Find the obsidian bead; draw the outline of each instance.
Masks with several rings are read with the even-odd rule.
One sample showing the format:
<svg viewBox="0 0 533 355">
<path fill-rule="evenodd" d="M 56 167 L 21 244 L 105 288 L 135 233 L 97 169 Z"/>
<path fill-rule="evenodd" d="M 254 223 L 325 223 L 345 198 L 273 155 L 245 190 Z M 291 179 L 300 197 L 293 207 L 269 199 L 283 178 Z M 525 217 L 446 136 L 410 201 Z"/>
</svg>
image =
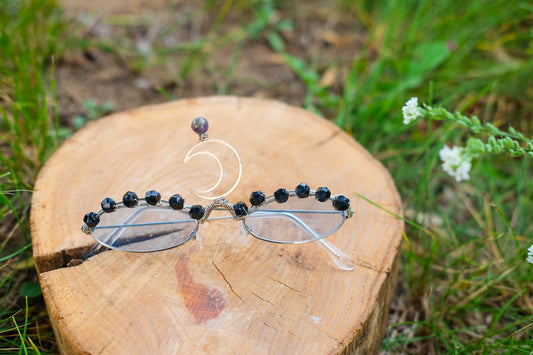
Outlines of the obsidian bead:
<svg viewBox="0 0 533 355">
<path fill-rule="evenodd" d="M 321 202 L 324 202 L 330 198 L 331 194 L 330 190 L 326 187 L 320 187 L 316 190 L 315 195 L 316 199 Z"/>
<path fill-rule="evenodd" d="M 242 202 L 238 202 L 233 206 L 235 213 L 235 215 L 238 217 L 242 217 L 246 216 L 248 212 L 248 208 L 246 204 L 245 203 L 241 201 Z"/>
<path fill-rule="evenodd" d="M 280 188 L 274 193 L 274 197 L 277 202 L 279 203 L 283 203 L 287 201 L 289 197 L 289 194 L 287 190 L 282 188 Z"/>
<path fill-rule="evenodd" d="M 346 197 L 342 195 L 337 195 L 339 196 L 334 197 L 332 201 L 332 203 L 335 209 L 339 211 L 343 211 L 347 210 L 350 206 L 350 200 Z"/>
<path fill-rule="evenodd" d="M 197 220 L 201 219 L 204 215 L 205 212 L 204 211 L 203 207 L 200 205 L 194 205 L 190 207 L 189 214 L 190 217 Z"/>
<path fill-rule="evenodd" d="M 108 198 L 108 197 L 103 200 L 102 199 L 101 206 L 103 211 L 107 213 L 108 213 L 112 212 L 116 210 L 116 203 L 112 198 Z"/>
<path fill-rule="evenodd" d="M 95 227 L 100 221 L 100 219 L 97 213 L 91 212 L 90 212 L 86 214 L 83 219 L 84 223 L 89 227 Z"/>
<path fill-rule="evenodd" d="M 176 195 L 171 196 L 169 200 L 169 204 L 171 208 L 175 210 L 179 210 L 183 209 L 184 205 L 184 199 L 178 194 L 174 194 Z"/>
<path fill-rule="evenodd" d="M 131 207 L 129 208 L 136 206 L 138 203 L 138 197 L 134 192 L 128 191 L 123 197 L 123 204 L 127 207 Z"/>
<path fill-rule="evenodd" d="M 296 187 L 295 191 L 297 196 L 301 198 L 305 198 L 309 196 L 310 192 L 310 188 L 307 184 L 302 182 Z"/>
<path fill-rule="evenodd" d="M 262 204 L 265 200 L 265 193 L 262 191 L 256 191 L 252 193 L 249 200 L 250 200 L 250 203 L 254 206 L 258 206 Z"/>
<path fill-rule="evenodd" d="M 161 197 L 160 193 L 154 190 L 150 190 L 145 193 L 145 200 L 148 204 L 152 205 L 156 205 L 160 201 Z"/>
</svg>

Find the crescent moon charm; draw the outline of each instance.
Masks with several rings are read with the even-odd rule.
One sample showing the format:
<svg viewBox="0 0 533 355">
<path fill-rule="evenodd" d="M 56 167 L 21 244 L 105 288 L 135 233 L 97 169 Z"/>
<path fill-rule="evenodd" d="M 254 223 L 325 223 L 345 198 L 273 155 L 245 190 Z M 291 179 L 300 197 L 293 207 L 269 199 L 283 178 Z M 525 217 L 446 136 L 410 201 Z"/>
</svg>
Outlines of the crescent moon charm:
<svg viewBox="0 0 533 355">
<path fill-rule="evenodd" d="M 189 190 L 197 196 L 205 199 L 214 200 L 224 197 L 232 192 L 236 187 L 240 181 L 242 173 L 242 166 L 240 157 L 236 150 L 229 144 L 223 141 L 215 139 L 205 139 L 194 145 L 187 153 L 184 159 L 184 163 L 186 163 L 193 158 L 197 156 L 207 156 L 215 160 L 219 169 L 219 175 L 217 181 L 212 187 L 204 189 L 199 189 L 197 188 Z M 222 164 L 216 155 L 210 152 L 203 151 L 193 152 L 197 147 L 207 144 L 221 144 L 230 149 L 237 159 L 239 170 L 236 180 L 229 190 L 217 196 L 209 196 L 208 193 L 211 192 L 217 188 L 221 181 L 224 173 Z"/>
</svg>

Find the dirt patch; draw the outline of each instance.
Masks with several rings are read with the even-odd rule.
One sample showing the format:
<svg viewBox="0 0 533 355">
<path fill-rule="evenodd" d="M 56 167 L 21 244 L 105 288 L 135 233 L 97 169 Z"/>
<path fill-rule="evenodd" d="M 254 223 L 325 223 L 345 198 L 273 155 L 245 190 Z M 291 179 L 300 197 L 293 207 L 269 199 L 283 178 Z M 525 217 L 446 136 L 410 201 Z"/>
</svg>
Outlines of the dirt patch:
<svg viewBox="0 0 533 355">
<path fill-rule="evenodd" d="M 140 105 L 164 101 L 163 97 L 153 90 L 145 90 L 138 88 L 135 84 L 136 78 L 122 61 L 115 55 L 96 50 L 90 50 L 83 53 L 74 53 L 64 56 L 56 70 L 57 89 L 60 118 L 64 124 L 69 124 L 73 116 L 84 113 L 83 101 L 90 99 L 101 104 L 108 101 L 114 103 L 115 109 L 120 111 Z"/>
<path fill-rule="evenodd" d="M 273 13 L 256 39 L 251 39 L 249 24 L 255 21 L 262 10 L 235 7 L 230 9 L 213 6 L 209 7 L 201 2 L 123 0 L 90 2 L 75 0 L 63 1 L 65 12 L 72 20 L 72 30 L 79 34 L 82 49 L 69 49 L 58 61 L 56 71 L 60 118 L 67 125 L 75 115 L 84 113 L 83 101 L 90 99 L 99 104 L 108 101 L 113 102 L 116 111 L 180 98 L 221 94 L 272 98 L 303 107 L 307 89 L 302 81 L 289 67 L 280 54 L 275 53 L 266 39 L 268 32 L 276 31 L 285 44 L 287 52 L 304 59 L 321 75 L 321 84 L 339 88 L 347 67 L 360 45 L 362 34 L 354 33 L 353 18 L 349 14 L 341 17 L 326 5 L 306 3 L 292 6 Z M 275 30 L 281 20 L 293 28 Z"/>
</svg>

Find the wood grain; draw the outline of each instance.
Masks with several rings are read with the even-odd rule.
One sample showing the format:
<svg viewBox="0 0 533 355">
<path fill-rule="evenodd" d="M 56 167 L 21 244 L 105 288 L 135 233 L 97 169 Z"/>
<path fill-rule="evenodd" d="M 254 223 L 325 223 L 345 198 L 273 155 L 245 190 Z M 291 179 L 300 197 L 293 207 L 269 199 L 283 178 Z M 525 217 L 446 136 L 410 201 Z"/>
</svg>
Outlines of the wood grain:
<svg viewBox="0 0 533 355">
<path fill-rule="evenodd" d="M 401 202 L 392 180 L 385 168 L 356 142 L 331 123 L 309 112 L 276 101 L 231 97 L 209 97 L 183 100 L 115 114 L 91 123 L 68 140 L 42 169 L 33 195 L 31 221 L 34 255 L 50 317 L 62 352 L 70 354 L 136 354 L 211 353 L 224 354 L 247 353 L 261 354 L 300 353 L 375 353 L 379 348 L 395 283 L 399 244 L 403 227 L 403 222 L 357 196 L 361 195 L 401 216 Z M 194 240 L 172 250 L 143 254 L 107 251 L 75 266 L 66 267 L 94 242 L 80 231 L 82 216 L 89 211 L 97 211 L 104 196 L 119 199 L 128 189 L 142 194 L 149 189 L 159 190 L 164 198 L 176 193 L 183 194 L 187 203 L 208 204 L 188 192 L 202 177 L 202 171 L 183 163 L 183 156 L 198 138 L 190 129 L 190 121 L 196 116 L 205 116 L 210 122 L 209 136 L 229 142 L 240 154 L 243 164 L 243 177 L 236 190 L 227 197 L 230 202 L 247 201 L 250 193 L 260 189 L 271 195 L 279 187 L 291 189 L 304 180 L 312 187 L 328 186 L 334 194 L 341 193 L 350 198 L 356 215 L 328 239 L 347 253 L 359 266 L 353 271 L 343 271 L 335 268 L 321 249 L 313 243 L 301 245 L 282 245 L 264 242 L 251 237 L 243 245 L 236 223 L 229 220 L 213 221 L 200 226 L 203 248 Z"/>
</svg>

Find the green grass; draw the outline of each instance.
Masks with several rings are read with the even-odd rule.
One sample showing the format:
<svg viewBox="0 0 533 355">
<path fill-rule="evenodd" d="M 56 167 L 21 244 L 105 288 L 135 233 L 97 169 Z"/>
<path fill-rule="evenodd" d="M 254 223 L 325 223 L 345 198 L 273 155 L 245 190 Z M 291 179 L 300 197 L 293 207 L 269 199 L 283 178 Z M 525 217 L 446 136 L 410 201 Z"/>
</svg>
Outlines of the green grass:
<svg viewBox="0 0 533 355">
<path fill-rule="evenodd" d="M 11 1 L 1 0 L 0 5 L 0 154 L 0 286 L 0 351 L 14 351 L 25 354 L 39 352 L 35 342 L 42 348 L 47 349 L 51 333 L 43 308 L 43 304 L 31 258 L 31 242 L 29 234 L 28 216 L 31 191 L 39 169 L 58 145 L 54 104 L 53 76 L 49 75 L 53 68 L 53 56 L 58 50 L 63 29 L 63 20 L 54 1 L 42 0 Z M 39 328 L 38 321 L 45 325 Z"/>
<path fill-rule="evenodd" d="M 121 43 L 75 39 L 78 49 L 94 45 L 127 59 L 131 69 L 139 73 L 177 61 L 172 80 L 176 86 L 202 70 L 225 78 L 225 83 L 238 83 L 237 66 L 244 45 L 258 40 L 269 44 L 306 88 L 301 97 L 307 109 L 322 113 L 344 128 L 386 165 L 399 188 L 408 222 L 403 246 L 399 288 L 391 318 L 396 323 L 388 329 L 382 350 L 390 353 L 485 354 L 501 353 L 529 354 L 533 352 L 533 301 L 531 297 L 532 266 L 525 261 L 527 247 L 533 243 L 533 227 L 530 216 L 533 206 L 532 162 L 529 158 L 513 159 L 502 156 L 486 156 L 475 160 L 469 181 L 457 183 L 442 171 L 438 153 L 444 144 L 465 145 L 471 131 L 450 121 L 419 121 L 406 126 L 402 124 L 401 107 L 411 96 L 477 117 L 504 130 L 511 124 L 531 138 L 533 111 L 533 31 L 533 7 L 529 1 L 476 1 L 465 3 L 454 1 L 335 1 L 336 11 L 348 17 L 364 40 L 351 57 L 334 63 L 321 61 L 320 53 L 299 51 L 288 33 L 297 32 L 300 22 L 291 16 L 306 3 L 208 1 L 205 8 L 216 13 L 215 20 L 199 40 L 170 47 L 157 45 L 165 35 L 189 20 L 184 16 L 163 28 L 148 52 L 139 51 L 126 37 Z M 0 1 L 0 104 L 0 223 L 0 349 L 21 353 L 55 351 L 31 261 L 28 222 L 30 192 L 40 167 L 57 147 L 60 138 L 79 127 L 75 126 L 59 127 L 54 97 L 53 55 L 59 56 L 65 47 L 64 21 L 54 0 L 5 1 Z M 323 74 L 334 67 L 345 73 L 341 85 L 322 85 Z M 210 64 L 220 48 L 231 48 L 232 59 L 228 68 Z M 107 108 L 86 100 L 88 115 L 77 120 L 78 126 Z M 244 14 L 242 23 L 228 31 L 220 30 L 234 11 Z M 114 16 L 115 25 L 128 28 L 139 24 Z M 218 93 L 233 93 L 231 84 L 214 84 Z"/>
<path fill-rule="evenodd" d="M 531 160 L 516 160 L 503 157 L 486 157 L 476 162 L 469 182 L 458 184 L 442 173 L 438 152 L 445 143 L 466 145 L 467 130 L 451 123 L 421 122 L 408 128 L 402 124 L 400 109 L 410 96 L 418 96 L 426 102 L 435 102 L 475 114 L 499 126 L 516 125 L 525 129 L 524 134 L 531 137 L 532 95 L 529 78 L 533 77 L 533 37 L 529 26 L 533 19 L 530 2 L 517 2 L 510 6 L 504 1 L 481 1 L 468 3 L 413 1 L 346 3 L 368 31 L 367 42 L 353 60 L 342 89 L 337 92 L 319 85 L 321 74 L 327 70 L 288 53 L 279 45 L 272 46 L 285 56 L 287 63 L 308 87 L 307 108 L 327 113 L 335 112 L 336 123 L 350 132 L 388 167 L 400 191 L 407 217 L 418 221 L 424 228 L 408 227 L 401 268 L 402 292 L 405 298 L 407 324 L 400 324 L 401 332 L 392 327 L 383 345 L 384 350 L 395 353 L 409 349 L 416 352 L 455 353 L 529 353 L 533 351 L 531 286 L 533 278 L 530 265 L 525 262 L 526 249 L 532 242 L 533 231 L 529 216 L 532 206 Z M 504 115 L 500 110 L 511 105 L 517 108 Z"/>
</svg>

